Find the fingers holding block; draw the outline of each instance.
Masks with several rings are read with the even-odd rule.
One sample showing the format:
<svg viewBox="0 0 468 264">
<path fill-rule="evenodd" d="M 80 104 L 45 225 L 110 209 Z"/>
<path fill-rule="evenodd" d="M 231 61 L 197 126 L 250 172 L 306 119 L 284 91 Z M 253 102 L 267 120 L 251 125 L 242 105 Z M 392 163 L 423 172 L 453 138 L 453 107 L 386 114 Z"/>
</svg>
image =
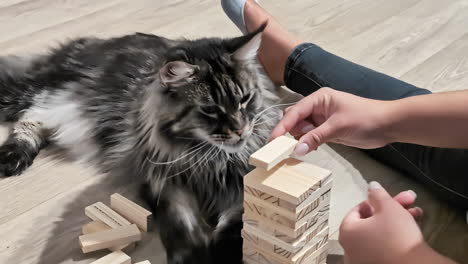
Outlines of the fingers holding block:
<svg viewBox="0 0 468 264">
<path fill-rule="evenodd" d="M 141 240 L 141 233 L 136 225 L 132 224 L 132 225 L 120 227 L 103 231 L 93 233 L 80 236 L 79 241 L 83 252 L 86 253 L 96 251 L 102 249 L 125 245 L 134 242 Z"/>
<path fill-rule="evenodd" d="M 284 159 L 289 157 L 293 152 L 296 145 L 298 141 L 294 139 L 285 136 L 281 136 L 272 141 L 265 146 L 254 153 L 250 156 L 249 163 L 254 166 L 268 170 L 274 167 Z"/>
<path fill-rule="evenodd" d="M 131 260 L 130 256 L 127 255 L 121 251 L 115 251 L 91 263 L 92 264 L 131 264 Z"/>
</svg>

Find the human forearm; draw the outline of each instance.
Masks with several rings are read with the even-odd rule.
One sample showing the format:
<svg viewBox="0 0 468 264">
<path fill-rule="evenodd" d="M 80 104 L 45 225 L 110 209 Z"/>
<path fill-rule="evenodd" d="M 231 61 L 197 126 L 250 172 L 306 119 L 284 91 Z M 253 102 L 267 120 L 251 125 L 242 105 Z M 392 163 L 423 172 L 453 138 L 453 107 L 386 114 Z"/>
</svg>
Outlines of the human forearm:
<svg viewBox="0 0 468 264">
<path fill-rule="evenodd" d="M 388 102 L 388 110 L 384 118 L 388 119 L 386 130 L 387 136 L 391 142 L 404 142 L 439 147 L 468 148 L 468 91 L 461 91 L 457 92 L 451 92 L 417 96 Z"/>
</svg>

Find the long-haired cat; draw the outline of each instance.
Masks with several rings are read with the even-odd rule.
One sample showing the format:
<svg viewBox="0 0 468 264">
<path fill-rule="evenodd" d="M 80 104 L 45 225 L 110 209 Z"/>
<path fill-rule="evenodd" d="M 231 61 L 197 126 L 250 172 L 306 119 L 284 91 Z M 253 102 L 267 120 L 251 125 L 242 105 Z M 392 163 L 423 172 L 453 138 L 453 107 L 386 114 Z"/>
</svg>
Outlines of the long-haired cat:
<svg viewBox="0 0 468 264">
<path fill-rule="evenodd" d="M 250 154 L 264 144 L 269 132 L 279 115 L 272 104 L 276 99 L 272 82 L 266 78 L 256 59 L 264 25 L 254 32 L 245 36 L 229 39 L 210 38 L 195 40 L 171 40 L 153 35 L 135 34 L 112 39 L 84 38 L 73 40 L 48 54 L 26 59 L 19 57 L 4 57 L 0 59 L 0 121 L 15 122 L 13 132 L 5 144 L 0 147 L 0 173 L 5 176 L 18 175 L 31 165 L 36 155 L 49 141 L 65 148 L 74 158 L 94 164 L 104 172 L 115 173 L 125 171 L 136 180 L 141 180 L 143 195 L 153 210 L 167 254 L 168 263 L 241 263 L 242 176 L 250 170 L 246 160 Z"/>
</svg>

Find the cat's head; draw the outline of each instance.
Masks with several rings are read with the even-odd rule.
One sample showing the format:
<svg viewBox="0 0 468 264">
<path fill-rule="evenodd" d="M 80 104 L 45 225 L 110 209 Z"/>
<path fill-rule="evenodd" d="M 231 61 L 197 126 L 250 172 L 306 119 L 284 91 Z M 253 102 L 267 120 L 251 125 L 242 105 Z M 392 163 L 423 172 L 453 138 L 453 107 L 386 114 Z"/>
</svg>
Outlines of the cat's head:
<svg viewBox="0 0 468 264">
<path fill-rule="evenodd" d="M 161 134 L 177 141 L 191 140 L 195 142 L 205 142 L 219 147 L 229 153 L 236 152 L 243 148 L 254 132 L 254 126 L 264 120 L 257 115 L 273 97 L 273 83 L 266 78 L 256 59 L 257 52 L 260 46 L 262 33 L 265 25 L 258 29 L 250 34 L 240 37 L 229 39 L 210 38 L 184 42 L 171 48 L 166 55 L 164 64 L 160 70 L 156 81 L 159 101 L 159 130 Z"/>
</svg>

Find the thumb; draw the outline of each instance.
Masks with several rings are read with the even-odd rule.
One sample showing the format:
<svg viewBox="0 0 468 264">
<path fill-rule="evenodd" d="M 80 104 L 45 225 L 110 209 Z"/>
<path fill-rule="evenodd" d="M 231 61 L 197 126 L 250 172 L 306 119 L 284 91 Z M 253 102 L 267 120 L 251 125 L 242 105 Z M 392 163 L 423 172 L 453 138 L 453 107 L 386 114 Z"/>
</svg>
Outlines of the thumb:
<svg viewBox="0 0 468 264">
<path fill-rule="evenodd" d="M 368 199 L 369 203 L 374 210 L 376 212 L 377 212 L 383 209 L 389 202 L 393 202 L 393 199 L 388 193 L 378 182 L 373 181 L 369 183 L 368 192 Z"/>
<path fill-rule="evenodd" d="M 328 120 L 322 124 L 301 137 L 297 146 L 295 150 L 295 154 L 299 156 L 303 156 L 313 150 L 315 150 L 322 144 L 332 140 L 335 136 L 337 129 L 330 120 Z"/>
</svg>

